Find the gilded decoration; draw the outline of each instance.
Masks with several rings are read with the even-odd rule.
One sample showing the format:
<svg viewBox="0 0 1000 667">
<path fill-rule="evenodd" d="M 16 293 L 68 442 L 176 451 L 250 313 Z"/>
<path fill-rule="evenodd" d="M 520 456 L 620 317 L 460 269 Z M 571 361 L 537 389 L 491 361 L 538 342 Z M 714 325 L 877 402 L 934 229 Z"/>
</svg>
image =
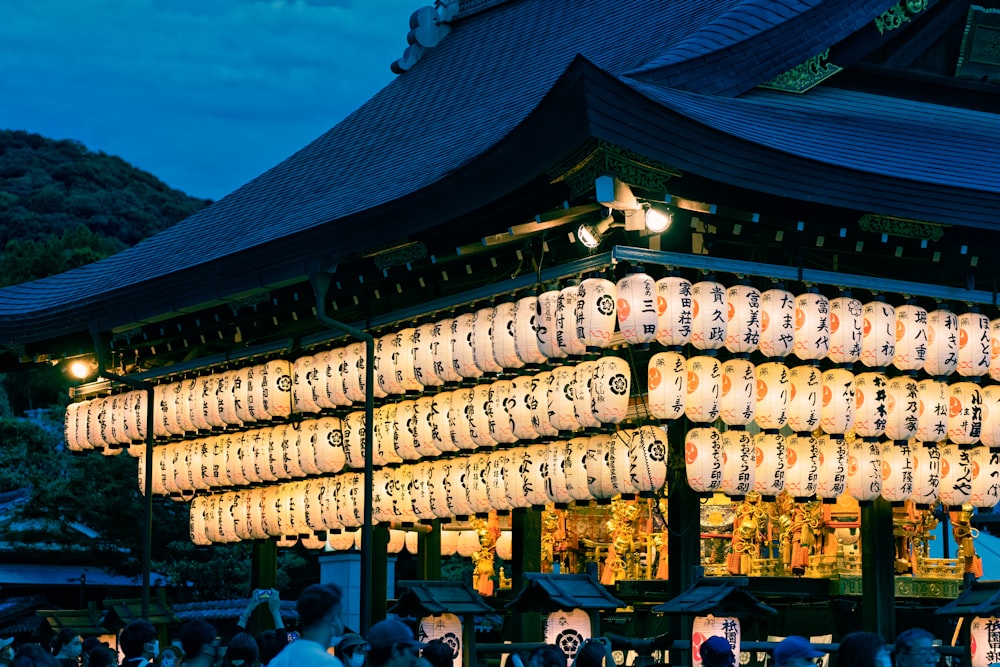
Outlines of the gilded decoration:
<svg viewBox="0 0 1000 667">
<path fill-rule="evenodd" d="M 793 93 L 803 93 L 842 70 L 839 66 L 826 62 L 829 56 L 829 48 L 821 53 L 814 56 L 771 80 L 762 83 L 757 87 Z"/>
<path fill-rule="evenodd" d="M 874 214 L 865 214 L 858 220 L 859 227 L 864 231 L 906 238 L 912 238 L 937 241 L 943 237 L 944 231 L 941 225 L 917 220 Z"/>
<path fill-rule="evenodd" d="M 601 140 L 594 140 L 589 142 L 548 173 L 552 182 L 565 182 L 570 187 L 572 199 L 593 192 L 595 179 L 602 174 L 611 173 L 624 182 L 639 189 L 665 193 L 669 179 L 683 175 L 679 170 L 631 151 L 623 149 Z"/>
<path fill-rule="evenodd" d="M 927 0 L 900 0 L 897 4 L 887 10 L 875 19 L 875 25 L 881 34 L 900 28 L 904 24 L 910 21 L 911 17 L 923 11 L 927 8 L 928 4 Z"/>
</svg>

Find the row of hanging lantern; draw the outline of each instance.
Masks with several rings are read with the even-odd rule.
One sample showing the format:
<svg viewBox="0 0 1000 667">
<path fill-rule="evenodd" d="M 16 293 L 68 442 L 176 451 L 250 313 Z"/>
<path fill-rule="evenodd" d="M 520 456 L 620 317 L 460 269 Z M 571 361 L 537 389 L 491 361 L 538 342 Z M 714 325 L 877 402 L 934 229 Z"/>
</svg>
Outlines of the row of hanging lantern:
<svg viewBox="0 0 1000 667">
<path fill-rule="evenodd" d="M 744 430 L 720 431 L 713 427 L 698 427 L 687 432 L 685 447 L 686 472 L 689 485 L 698 493 L 720 492 L 738 498 L 754 491 L 769 499 L 785 491 L 798 500 L 820 499 L 831 502 L 844 492 L 862 503 L 880 497 L 897 504 L 910 499 L 920 505 L 929 505 L 939 501 L 948 506 L 959 506 L 965 503 L 984 508 L 993 507 L 1000 499 L 1000 451 L 983 446 L 967 448 L 915 441 L 881 441 L 869 438 L 802 434 L 787 435 L 771 432 L 752 434 Z"/>
<path fill-rule="evenodd" d="M 705 355 L 688 358 L 677 352 L 666 351 L 651 355 L 648 365 L 647 403 L 650 415 L 659 420 L 674 420 L 683 416 L 696 423 L 711 423 L 719 420 L 731 427 L 744 427 L 752 423 L 764 430 L 787 428 L 797 433 L 811 433 L 819 429 L 833 436 L 852 432 L 861 437 L 944 442 L 965 446 L 981 443 L 990 447 L 1000 447 L 1000 384 L 982 386 L 972 381 L 947 382 L 928 378 L 919 381 L 910 376 L 890 377 L 876 370 L 857 374 L 841 367 L 824 370 L 812 365 L 788 366 L 782 362 L 755 364 L 739 357 L 724 361 Z"/>
<path fill-rule="evenodd" d="M 383 468 L 373 473 L 373 520 L 377 523 L 397 524 L 486 514 L 491 511 L 608 499 L 620 494 L 656 494 L 666 483 L 666 432 L 658 426 L 644 427 L 575 438 L 569 440 Z M 197 543 L 309 534 L 321 530 L 358 528 L 363 523 L 363 474 L 348 472 L 340 474 L 218 493 L 196 495 L 192 501 L 190 519 L 192 539 Z M 162 484 L 153 485 L 161 493 Z"/>
<path fill-rule="evenodd" d="M 628 413 L 631 388 L 631 369 L 626 359 L 608 356 L 575 364 L 567 364 L 548 371 L 464 387 L 379 406 L 374 412 L 374 464 L 379 465 L 556 436 L 561 433 L 622 423 Z M 157 448 L 160 457 L 196 459 L 189 467 L 206 471 L 193 488 L 235 485 L 338 471 L 344 466 L 363 467 L 364 411 L 353 411 L 342 419 L 328 416 L 174 443 Z M 78 451 L 95 448 L 114 449 L 104 428 L 111 417 L 119 397 L 111 396 L 69 405 L 65 417 L 65 433 L 68 449 Z"/>
</svg>

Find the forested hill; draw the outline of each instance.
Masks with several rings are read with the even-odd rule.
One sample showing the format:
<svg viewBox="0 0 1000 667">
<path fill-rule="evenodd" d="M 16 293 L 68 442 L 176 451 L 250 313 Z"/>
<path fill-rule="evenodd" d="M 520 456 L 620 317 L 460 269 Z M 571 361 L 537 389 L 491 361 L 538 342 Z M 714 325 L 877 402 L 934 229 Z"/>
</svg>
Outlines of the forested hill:
<svg viewBox="0 0 1000 667">
<path fill-rule="evenodd" d="M 82 143 L 72 140 L 55 140 L 24 131 L 0 130 L 0 285 L 11 285 L 47 276 L 86 264 L 114 253 L 168 227 L 211 203 L 172 189 L 150 173 L 138 169 L 118 157 L 88 150 Z"/>
</svg>

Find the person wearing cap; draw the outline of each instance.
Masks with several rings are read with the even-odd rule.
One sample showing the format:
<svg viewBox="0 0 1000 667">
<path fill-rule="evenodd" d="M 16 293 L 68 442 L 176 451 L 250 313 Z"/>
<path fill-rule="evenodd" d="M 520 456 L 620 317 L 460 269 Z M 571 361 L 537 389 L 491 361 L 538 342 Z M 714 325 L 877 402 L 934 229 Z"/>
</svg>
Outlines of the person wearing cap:
<svg viewBox="0 0 1000 667">
<path fill-rule="evenodd" d="M 716 635 L 708 638 L 701 644 L 700 649 L 701 662 L 704 667 L 732 667 L 735 663 L 735 656 L 731 645 L 725 637 Z"/>
<path fill-rule="evenodd" d="M 13 659 L 15 652 L 13 646 L 14 638 L 0 638 L 0 665 L 6 666 L 10 664 Z"/>
<path fill-rule="evenodd" d="M 366 659 L 369 647 L 368 643 L 357 633 L 350 632 L 344 634 L 337 646 L 336 654 L 344 663 L 346 667 L 362 667 Z"/>
<path fill-rule="evenodd" d="M 774 667 L 813 667 L 815 659 L 822 657 L 824 653 L 814 648 L 808 640 L 801 636 L 791 635 L 779 642 L 773 652 Z"/>
<path fill-rule="evenodd" d="M 368 658 L 368 667 L 413 667 L 419 658 L 419 651 L 425 645 L 416 640 L 412 631 L 406 624 L 397 619 L 391 618 L 376 623 L 369 629 L 366 639 L 369 645 Z"/>
<path fill-rule="evenodd" d="M 296 608 L 299 618 L 299 628 L 300 638 L 287 644 L 268 662 L 268 667 L 310 667 L 317 665 L 328 667 L 344 667 L 341 659 L 329 652 L 333 638 L 342 636 L 344 632 L 341 603 L 342 595 L 341 589 L 335 583 L 311 584 L 301 593 L 296 603 Z"/>
</svg>

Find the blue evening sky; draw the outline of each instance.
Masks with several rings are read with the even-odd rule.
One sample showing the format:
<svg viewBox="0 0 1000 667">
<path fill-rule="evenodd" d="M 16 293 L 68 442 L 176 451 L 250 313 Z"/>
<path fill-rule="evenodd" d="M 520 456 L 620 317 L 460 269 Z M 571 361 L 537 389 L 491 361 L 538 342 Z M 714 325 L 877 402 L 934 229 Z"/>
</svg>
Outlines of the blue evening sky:
<svg viewBox="0 0 1000 667">
<path fill-rule="evenodd" d="M 190 195 L 217 200 L 292 154 L 357 108 L 394 77 L 388 66 L 405 51 L 409 14 L 434 0 L 4 0 L 0 9 L 0 129 L 26 130 L 56 139 L 78 139 L 91 150 L 116 155 Z"/>
</svg>

